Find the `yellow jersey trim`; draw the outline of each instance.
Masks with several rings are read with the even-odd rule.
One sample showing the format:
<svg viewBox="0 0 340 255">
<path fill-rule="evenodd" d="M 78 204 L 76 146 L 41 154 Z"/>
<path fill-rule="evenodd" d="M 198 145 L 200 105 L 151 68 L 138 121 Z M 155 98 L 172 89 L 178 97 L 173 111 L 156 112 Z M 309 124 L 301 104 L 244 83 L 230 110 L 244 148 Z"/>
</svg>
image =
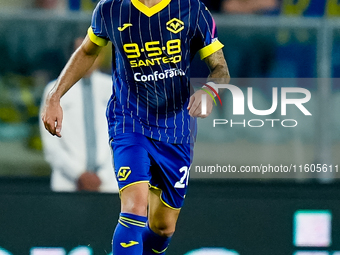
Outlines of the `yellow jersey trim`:
<svg viewBox="0 0 340 255">
<path fill-rule="evenodd" d="M 147 16 L 150 17 L 164 9 L 171 1 L 172 0 L 163 0 L 154 6 L 150 8 L 145 5 L 138 0 L 131 0 L 131 2 L 135 7 L 136 8 L 141 12 Z"/>
<path fill-rule="evenodd" d="M 102 47 L 107 45 L 108 43 L 108 41 L 107 40 L 97 36 L 97 35 L 94 34 L 92 27 L 89 27 L 88 31 L 88 35 L 91 41 L 95 44 Z"/>
<path fill-rule="evenodd" d="M 225 46 L 218 40 L 216 40 L 216 41 L 201 49 L 199 52 L 201 59 L 202 60 L 219 50 L 223 48 Z"/>
</svg>

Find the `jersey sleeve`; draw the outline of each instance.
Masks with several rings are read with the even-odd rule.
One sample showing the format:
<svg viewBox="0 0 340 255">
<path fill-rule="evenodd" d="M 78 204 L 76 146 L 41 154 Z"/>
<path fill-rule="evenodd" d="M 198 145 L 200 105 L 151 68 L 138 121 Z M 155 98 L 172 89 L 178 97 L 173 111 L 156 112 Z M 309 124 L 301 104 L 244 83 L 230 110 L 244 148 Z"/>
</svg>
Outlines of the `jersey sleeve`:
<svg viewBox="0 0 340 255">
<path fill-rule="evenodd" d="M 206 6 L 202 3 L 200 3 L 200 9 L 198 14 L 197 27 L 196 25 L 194 44 L 200 55 L 201 59 L 205 58 L 224 47 L 224 46 L 218 39 L 217 33 L 216 24 L 210 12 Z"/>
<path fill-rule="evenodd" d="M 91 41 L 99 46 L 106 46 L 109 40 L 109 38 L 105 24 L 102 13 L 103 13 L 103 6 L 102 1 L 100 1 L 93 12 L 91 25 L 88 30 L 88 35 Z"/>
</svg>

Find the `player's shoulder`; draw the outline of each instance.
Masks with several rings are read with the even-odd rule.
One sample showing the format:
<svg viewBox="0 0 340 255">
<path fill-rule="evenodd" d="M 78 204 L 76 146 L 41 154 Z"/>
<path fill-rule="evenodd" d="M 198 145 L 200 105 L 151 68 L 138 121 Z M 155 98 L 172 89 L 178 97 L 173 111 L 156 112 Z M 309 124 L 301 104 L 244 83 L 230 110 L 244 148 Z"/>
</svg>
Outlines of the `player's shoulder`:
<svg viewBox="0 0 340 255">
<path fill-rule="evenodd" d="M 193 16 L 196 16 L 203 12 L 209 11 L 207 7 L 206 7 L 204 3 L 199 0 L 186 0 L 186 1 L 190 7 L 190 11 Z"/>
<path fill-rule="evenodd" d="M 114 8 L 121 5 L 123 1 L 124 2 L 126 2 L 128 0 L 102 0 L 98 2 L 96 9 L 96 11 L 102 11 L 100 12 L 110 11 Z"/>
<path fill-rule="evenodd" d="M 187 0 L 190 5 L 190 7 L 197 10 L 206 9 L 206 7 L 203 2 L 202 2 L 199 0 Z"/>
<path fill-rule="evenodd" d="M 100 7 L 100 9 L 108 7 L 110 7 L 114 4 L 118 2 L 124 1 L 122 0 L 102 0 L 100 1 L 99 1 L 96 8 L 99 9 Z"/>
<path fill-rule="evenodd" d="M 109 5 L 116 3 L 122 2 L 124 0 L 102 0 L 98 2 L 98 6 L 102 6 Z"/>
<path fill-rule="evenodd" d="M 98 3 L 98 5 L 102 5 L 110 3 L 117 2 L 117 0 L 100 0 Z"/>
</svg>

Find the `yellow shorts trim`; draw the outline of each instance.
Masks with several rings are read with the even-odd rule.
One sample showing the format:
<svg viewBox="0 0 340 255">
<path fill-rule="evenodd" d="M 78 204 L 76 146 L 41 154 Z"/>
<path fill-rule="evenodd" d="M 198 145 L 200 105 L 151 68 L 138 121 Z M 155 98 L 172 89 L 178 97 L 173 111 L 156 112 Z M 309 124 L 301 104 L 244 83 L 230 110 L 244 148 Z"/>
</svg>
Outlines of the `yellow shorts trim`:
<svg viewBox="0 0 340 255">
<path fill-rule="evenodd" d="M 156 251 L 158 250 L 152 249 L 152 250 L 154 253 L 159 254 L 164 253 L 168 248 L 167 246 L 165 249 L 161 251 Z"/>
<path fill-rule="evenodd" d="M 88 35 L 91 41 L 95 44 L 102 47 L 107 45 L 108 43 L 108 41 L 107 40 L 97 36 L 97 35 L 94 34 L 92 27 L 89 27 L 88 30 Z"/>
<path fill-rule="evenodd" d="M 163 190 L 159 188 L 151 185 L 149 184 L 150 189 L 160 190 L 161 191 L 160 196 L 160 199 L 163 204 L 167 207 L 174 210 L 181 210 L 181 208 L 176 208 L 171 206 L 164 201 L 161 196 L 162 196 L 163 191 L 162 191 Z"/>
<path fill-rule="evenodd" d="M 161 189 L 155 186 L 152 186 L 149 182 L 149 187 L 150 189 L 161 190 Z"/>
<path fill-rule="evenodd" d="M 129 187 L 136 184 L 143 183 L 149 183 L 149 181 L 136 181 L 138 182 L 134 182 L 127 185 L 120 189 L 119 192 L 120 193 L 125 189 L 128 187 Z"/>
<path fill-rule="evenodd" d="M 160 199 L 164 205 L 171 209 L 179 211 L 180 210 L 182 209 L 180 208 L 175 208 L 166 203 L 161 197 L 161 196 L 160 194 Z"/>
<path fill-rule="evenodd" d="M 199 51 L 199 52 L 201 59 L 202 60 L 219 50 L 223 48 L 225 46 L 218 40 L 217 40 L 205 47 L 200 50 Z"/>
</svg>

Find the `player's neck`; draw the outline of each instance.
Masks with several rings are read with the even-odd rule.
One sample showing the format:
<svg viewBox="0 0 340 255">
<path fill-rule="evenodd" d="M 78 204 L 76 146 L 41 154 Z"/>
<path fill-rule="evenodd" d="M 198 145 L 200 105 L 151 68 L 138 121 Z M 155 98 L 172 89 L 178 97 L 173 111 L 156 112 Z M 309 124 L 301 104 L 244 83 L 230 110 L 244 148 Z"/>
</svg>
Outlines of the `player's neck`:
<svg viewBox="0 0 340 255">
<path fill-rule="evenodd" d="M 161 2 L 163 0 L 138 0 L 146 6 L 150 8 Z"/>
</svg>

